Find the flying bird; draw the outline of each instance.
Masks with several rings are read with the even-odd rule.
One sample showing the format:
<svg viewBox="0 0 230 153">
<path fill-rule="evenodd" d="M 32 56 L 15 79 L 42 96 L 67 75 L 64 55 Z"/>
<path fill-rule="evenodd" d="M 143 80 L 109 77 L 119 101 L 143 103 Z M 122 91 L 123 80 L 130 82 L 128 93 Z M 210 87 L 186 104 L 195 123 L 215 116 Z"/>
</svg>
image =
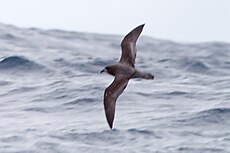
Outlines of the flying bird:
<svg viewBox="0 0 230 153">
<path fill-rule="evenodd" d="M 140 71 L 135 68 L 135 62 L 137 49 L 136 48 L 136 42 L 142 31 L 145 24 L 142 24 L 134 29 L 129 33 L 125 36 L 121 43 L 121 47 L 122 51 L 121 56 L 119 63 L 106 66 L 100 73 L 105 72 L 111 75 L 115 76 L 115 78 L 113 82 L 105 89 L 104 94 L 104 108 L 107 121 L 111 129 L 113 128 L 113 124 L 115 113 L 116 100 L 118 99 L 118 98 L 122 93 L 126 87 L 130 79 L 135 78 L 151 79 L 150 80 L 154 79 L 154 77 L 152 74 L 143 72 Z"/>
</svg>

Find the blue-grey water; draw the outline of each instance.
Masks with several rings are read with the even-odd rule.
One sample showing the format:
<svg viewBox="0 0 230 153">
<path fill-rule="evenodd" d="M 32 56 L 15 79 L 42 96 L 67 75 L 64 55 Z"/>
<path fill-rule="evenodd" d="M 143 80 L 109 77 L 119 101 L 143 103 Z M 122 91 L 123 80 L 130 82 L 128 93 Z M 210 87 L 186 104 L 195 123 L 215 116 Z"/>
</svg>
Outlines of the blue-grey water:
<svg viewBox="0 0 230 153">
<path fill-rule="evenodd" d="M 116 63 L 120 56 L 120 43 L 123 36 L 104 35 L 54 30 L 45 30 L 33 28 L 19 28 L 8 25 L 0 24 L 0 153 L 103 153 L 223 153 L 230 153 L 230 44 L 221 42 L 199 43 L 194 44 L 188 43 L 178 43 L 164 40 L 160 40 L 145 36 L 141 36 L 137 43 L 138 52 L 136 62 L 136 68 L 156 75 L 154 81 L 136 79 L 130 81 L 128 86 L 117 102 L 116 115 L 114 125 L 115 129 L 110 130 L 105 118 L 103 106 L 103 91 L 113 81 L 113 77 L 108 75 L 99 73 L 107 64 Z"/>
</svg>

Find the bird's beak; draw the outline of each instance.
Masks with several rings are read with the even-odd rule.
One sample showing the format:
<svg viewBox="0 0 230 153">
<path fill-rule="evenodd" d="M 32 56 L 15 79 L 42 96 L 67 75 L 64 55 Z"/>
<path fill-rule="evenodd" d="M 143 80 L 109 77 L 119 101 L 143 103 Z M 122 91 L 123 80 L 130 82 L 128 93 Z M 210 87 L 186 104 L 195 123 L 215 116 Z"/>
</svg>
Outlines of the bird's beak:
<svg viewBox="0 0 230 153">
<path fill-rule="evenodd" d="M 103 73 L 105 70 L 104 69 L 99 73 Z"/>
</svg>

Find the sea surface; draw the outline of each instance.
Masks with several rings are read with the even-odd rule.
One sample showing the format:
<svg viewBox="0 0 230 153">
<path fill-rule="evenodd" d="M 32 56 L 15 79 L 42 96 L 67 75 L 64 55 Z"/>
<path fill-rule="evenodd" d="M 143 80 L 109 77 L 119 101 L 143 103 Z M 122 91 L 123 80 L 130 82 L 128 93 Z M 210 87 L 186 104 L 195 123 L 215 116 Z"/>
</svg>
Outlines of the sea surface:
<svg viewBox="0 0 230 153">
<path fill-rule="evenodd" d="M 138 49 L 136 63 L 136 68 L 154 74 L 156 80 L 147 80 L 135 79 L 130 81 L 128 86 L 117 102 L 114 130 L 110 130 L 105 118 L 103 104 L 103 97 L 104 89 L 113 81 L 113 77 L 99 72 L 108 64 L 116 63 L 120 57 L 120 43 L 123 37 L 119 35 L 106 35 L 56 30 L 46 30 L 34 28 L 20 28 L 10 25 L 0 24 L 0 153 L 230 153 L 230 44 L 222 42 L 193 43 L 182 43 L 157 39 L 142 35 L 136 44 Z"/>
</svg>

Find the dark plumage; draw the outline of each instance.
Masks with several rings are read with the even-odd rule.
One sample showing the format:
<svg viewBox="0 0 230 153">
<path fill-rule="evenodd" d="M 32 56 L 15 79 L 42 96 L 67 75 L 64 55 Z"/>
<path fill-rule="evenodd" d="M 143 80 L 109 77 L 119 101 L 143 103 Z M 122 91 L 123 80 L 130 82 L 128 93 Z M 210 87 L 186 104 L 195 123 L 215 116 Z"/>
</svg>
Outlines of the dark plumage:
<svg viewBox="0 0 230 153">
<path fill-rule="evenodd" d="M 132 78 L 155 79 L 153 75 L 149 73 L 144 73 L 139 71 L 135 69 L 135 65 L 136 51 L 137 51 L 136 46 L 136 42 L 141 33 L 144 26 L 144 24 L 139 26 L 138 26 L 125 36 L 121 43 L 122 52 L 121 57 L 118 64 L 116 64 L 110 65 L 105 67 L 101 72 L 106 72 L 110 74 L 111 75 L 115 76 L 115 78 L 111 85 L 107 88 L 105 89 L 104 96 L 104 106 L 106 118 L 109 125 L 111 129 L 113 128 L 113 124 L 115 113 L 116 100 L 122 93 L 126 87 L 128 83 L 128 81 Z"/>
</svg>

